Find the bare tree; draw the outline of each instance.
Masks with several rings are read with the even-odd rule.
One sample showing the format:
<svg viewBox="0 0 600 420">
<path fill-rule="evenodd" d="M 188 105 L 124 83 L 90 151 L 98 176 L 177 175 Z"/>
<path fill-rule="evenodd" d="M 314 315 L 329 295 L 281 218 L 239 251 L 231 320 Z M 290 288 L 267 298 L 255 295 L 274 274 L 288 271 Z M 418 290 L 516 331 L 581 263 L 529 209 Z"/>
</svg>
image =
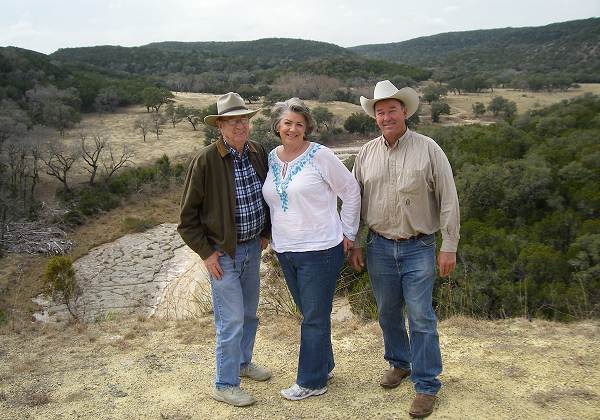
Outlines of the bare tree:
<svg viewBox="0 0 600 420">
<path fill-rule="evenodd" d="M 167 122 L 164 116 L 158 112 L 152 114 L 151 118 L 153 131 L 155 132 L 157 140 L 159 140 L 159 135 L 162 134 L 162 129 L 163 125 Z"/>
<path fill-rule="evenodd" d="M 184 116 L 181 111 L 182 105 L 178 105 L 176 108 L 173 103 L 169 103 L 166 108 L 165 111 L 167 117 L 169 121 L 175 129 L 176 124 L 182 121 L 182 120 Z"/>
<path fill-rule="evenodd" d="M 149 119 L 141 117 L 136 119 L 133 126 L 134 130 L 140 130 L 143 136 L 143 140 L 145 143 L 146 139 L 146 136 L 150 130 L 152 125 L 152 123 Z"/>
<path fill-rule="evenodd" d="M 26 132 L 28 123 L 30 122 L 25 112 L 12 100 L 2 100 L 0 103 L 0 154 L 2 153 L 3 145 L 5 142 L 11 138 L 21 136 Z"/>
<path fill-rule="evenodd" d="M 80 151 L 74 148 L 66 149 L 54 143 L 49 143 L 47 150 L 47 158 L 41 158 L 47 168 L 46 174 L 54 177 L 60 181 L 63 185 L 65 192 L 70 192 L 71 190 L 68 184 L 67 176 L 73 165 L 76 162 L 80 155 Z"/>
<path fill-rule="evenodd" d="M 122 150 L 120 155 L 114 154 L 112 147 L 109 143 L 108 145 L 107 150 L 107 155 L 102 160 L 102 164 L 104 168 L 105 174 L 104 173 L 106 183 L 112 176 L 112 175 L 120 169 L 129 165 L 129 164 L 133 164 L 134 153 L 128 150 L 127 145 L 123 145 Z"/>
<path fill-rule="evenodd" d="M 90 177 L 89 184 L 93 186 L 99 165 L 100 157 L 103 151 L 109 143 L 106 135 L 99 133 L 93 134 L 93 145 L 86 144 L 87 138 L 87 133 L 80 133 L 81 143 L 81 149 L 83 161 L 88 165 L 84 167 L 86 171 L 90 173 Z"/>
<path fill-rule="evenodd" d="M 203 112 L 199 109 L 191 107 L 186 107 L 181 105 L 176 108 L 181 114 L 192 126 L 194 131 L 196 131 L 198 126 L 201 122 L 203 118 Z"/>
</svg>

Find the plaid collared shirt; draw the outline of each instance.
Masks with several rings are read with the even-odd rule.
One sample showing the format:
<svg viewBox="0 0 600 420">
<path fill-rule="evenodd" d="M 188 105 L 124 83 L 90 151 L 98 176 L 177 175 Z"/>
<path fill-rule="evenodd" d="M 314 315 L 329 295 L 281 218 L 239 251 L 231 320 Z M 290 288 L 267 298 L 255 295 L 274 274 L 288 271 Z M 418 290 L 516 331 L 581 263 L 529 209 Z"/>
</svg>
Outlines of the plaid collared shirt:
<svg viewBox="0 0 600 420">
<path fill-rule="evenodd" d="M 245 145 L 241 155 L 225 141 L 225 144 L 233 158 L 234 168 L 234 178 L 236 198 L 236 204 L 235 219 L 237 230 L 237 238 L 238 242 L 244 242 L 257 237 L 263 229 L 265 224 L 265 212 L 264 203 L 262 195 L 262 183 L 255 171 L 248 157 L 249 147 L 247 143 Z"/>
</svg>

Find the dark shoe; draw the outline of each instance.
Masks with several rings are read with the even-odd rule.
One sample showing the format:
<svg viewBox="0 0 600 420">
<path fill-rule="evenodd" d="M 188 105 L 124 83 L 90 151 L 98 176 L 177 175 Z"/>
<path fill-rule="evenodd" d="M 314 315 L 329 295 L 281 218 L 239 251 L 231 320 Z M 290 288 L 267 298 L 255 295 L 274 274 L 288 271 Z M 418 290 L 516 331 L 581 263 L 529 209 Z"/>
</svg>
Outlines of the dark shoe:
<svg viewBox="0 0 600 420">
<path fill-rule="evenodd" d="M 402 381 L 406 377 L 410 376 L 411 372 L 412 371 L 394 367 L 390 367 L 383 375 L 380 381 L 380 386 L 387 388 L 394 388 L 398 386 Z"/>
<path fill-rule="evenodd" d="M 436 397 L 435 395 L 424 394 L 422 393 L 417 393 L 412 403 L 409 411 L 409 415 L 414 418 L 423 418 L 428 416 L 432 413 Z"/>
</svg>

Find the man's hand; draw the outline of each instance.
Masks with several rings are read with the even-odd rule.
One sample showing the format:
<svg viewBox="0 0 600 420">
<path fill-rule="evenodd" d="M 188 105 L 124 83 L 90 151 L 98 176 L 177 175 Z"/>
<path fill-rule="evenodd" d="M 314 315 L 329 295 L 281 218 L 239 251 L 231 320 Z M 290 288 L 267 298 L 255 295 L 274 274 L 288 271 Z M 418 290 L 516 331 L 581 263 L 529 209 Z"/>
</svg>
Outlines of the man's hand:
<svg viewBox="0 0 600 420">
<path fill-rule="evenodd" d="M 219 263 L 219 257 L 224 254 L 219 251 L 214 251 L 208 258 L 204 260 L 204 264 L 207 270 L 215 279 L 220 280 L 222 275 L 223 275 L 223 271 Z"/>
<path fill-rule="evenodd" d="M 270 242 L 269 239 L 262 237 L 261 236 L 260 241 L 261 250 L 265 250 Z"/>
<path fill-rule="evenodd" d="M 351 250 L 349 258 L 352 268 L 356 271 L 362 271 L 364 267 L 364 261 L 363 257 L 362 248 L 358 247 L 355 247 Z"/>
<path fill-rule="evenodd" d="M 445 277 L 449 275 L 455 269 L 456 265 L 456 252 L 450 252 L 440 251 L 438 255 L 438 262 L 439 274 L 441 277 Z"/>
</svg>

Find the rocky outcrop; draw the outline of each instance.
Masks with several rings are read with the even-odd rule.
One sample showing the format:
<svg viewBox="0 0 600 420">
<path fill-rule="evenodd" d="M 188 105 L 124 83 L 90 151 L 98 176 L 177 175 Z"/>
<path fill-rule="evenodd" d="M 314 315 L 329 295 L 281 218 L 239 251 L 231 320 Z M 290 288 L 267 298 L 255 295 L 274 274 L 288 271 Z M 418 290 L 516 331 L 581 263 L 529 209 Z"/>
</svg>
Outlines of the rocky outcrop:
<svg viewBox="0 0 600 420">
<path fill-rule="evenodd" d="M 176 224 L 163 224 L 145 232 L 126 235 L 114 242 L 102 245 L 91 250 L 88 254 L 74 262 L 77 280 L 82 292 L 76 303 L 76 310 L 81 319 L 87 322 L 108 317 L 116 314 L 139 315 L 146 317 L 153 316 L 171 319 L 190 318 L 210 309 L 210 286 L 208 282 L 208 274 L 199 256 L 186 246 L 176 231 Z M 39 320 L 57 320 L 69 318 L 65 305 L 58 305 L 47 299 L 40 297 L 35 301 L 43 307 L 42 311 L 34 316 Z"/>
</svg>

